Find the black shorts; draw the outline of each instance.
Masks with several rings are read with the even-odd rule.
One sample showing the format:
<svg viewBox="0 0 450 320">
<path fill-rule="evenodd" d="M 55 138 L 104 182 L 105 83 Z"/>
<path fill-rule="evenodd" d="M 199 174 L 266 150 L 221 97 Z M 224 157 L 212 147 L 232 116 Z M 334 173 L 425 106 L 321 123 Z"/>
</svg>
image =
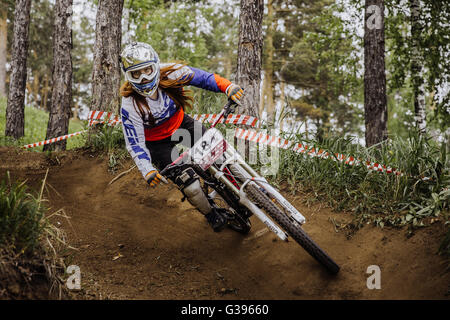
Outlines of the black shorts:
<svg viewBox="0 0 450 320">
<path fill-rule="evenodd" d="M 150 152 L 153 164 L 160 171 L 180 156 L 180 150 L 175 146 L 180 143 L 190 149 L 195 143 L 204 133 L 207 130 L 201 122 L 195 120 L 185 113 L 183 120 L 180 126 L 173 134 L 173 135 L 164 139 L 156 141 L 146 141 L 146 146 Z"/>
</svg>

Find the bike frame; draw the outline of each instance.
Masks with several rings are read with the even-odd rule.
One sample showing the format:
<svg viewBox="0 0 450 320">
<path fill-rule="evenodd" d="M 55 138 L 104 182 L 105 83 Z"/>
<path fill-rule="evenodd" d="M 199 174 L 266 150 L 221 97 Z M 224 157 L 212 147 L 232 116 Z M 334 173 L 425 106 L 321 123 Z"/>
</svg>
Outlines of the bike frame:
<svg viewBox="0 0 450 320">
<path fill-rule="evenodd" d="M 221 120 L 224 116 L 226 118 L 232 111 L 232 102 L 229 101 L 223 109 L 214 123 L 196 143 L 189 149 L 184 152 L 171 164 L 161 171 L 162 176 L 170 168 L 179 164 L 186 156 L 191 155 L 191 150 L 195 150 L 205 141 L 202 139 L 208 136 L 218 137 L 219 143 L 223 143 L 223 149 L 219 159 L 224 160 L 221 164 L 216 159 L 214 164 L 208 167 L 207 171 L 219 181 L 223 184 L 239 198 L 239 203 L 244 206 L 249 210 L 257 217 L 273 232 L 283 241 L 287 241 L 288 235 L 279 227 L 258 207 L 248 198 L 245 190 L 246 184 L 255 184 L 264 190 L 269 197 L 277 202 L 294 224 L 301 225 L 305 223 L 305 217 L 294 207 L 273 187 L 269 183 L 244 161 L 237 151 L 229 144 L 226 141 L 218 130 L 214 128 Z M 237 185 L 230 171 L 235 175 L 238 174 L 244 180 L 241 186 Z M 213 190 L 209 196 L 213 198 L 218 195 Z M 237 173 L 230 169 L 231 165 Z"/>
</svg>

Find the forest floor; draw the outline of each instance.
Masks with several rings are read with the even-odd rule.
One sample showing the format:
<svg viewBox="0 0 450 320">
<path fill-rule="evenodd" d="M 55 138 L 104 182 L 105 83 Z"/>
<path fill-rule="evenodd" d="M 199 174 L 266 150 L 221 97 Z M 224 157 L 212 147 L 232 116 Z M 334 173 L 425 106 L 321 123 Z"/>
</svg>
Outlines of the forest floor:
<svg viewBox="0 0 450 320">
<path fill-rule="evenodd" d="M 71 293 L 71 299 L 450 299 L 450 272 L 446 272 L 447 261 L 436 253 L 445 231 L 443 223 L 439 221 L 406 237 L 407 229 L 379 228 L 367 225 L 350 237 L 344 230 L 337 230 L 332 220 L 340 224 L 349 223 L 353 217 L 347 213 L 337 213 L 319 203 L 308 206 L 302 200 L 302 195 L 285 192 L 286 196 L 306 217 L 305 231 L 342 267 L 337 276 L 331 276 L 296 243 L 279 241 L 273 233 L 265 232 L 265 226 L 252 216 L 253 229 L 246 237 L 228 229 L 215 234 L 203 218 L 187 201 L 181 202 L 181 194 L 173 184 L 159 186 L 150 190 L 136 169 L 109 184 L 114 177 L 108 170 L 106 158 L 80 150 L 57 153 L 47 156 L 43 153 L 23 151 L 16 148 L 0 147 L 0 177 L 9 171 L 13 180 L 27 180 L 27 184 L 37 189 L 41 185 L 48 167 L 45 197 L 49 200 L 50 213 L 63 208 L 70 219 L 57 218 L 52 221 L 66 231 L 68 244 L 76 248 L 64 253 L 66 264 L 80 266 L 82 290 Z M 367 289 L 367 267 L 377 264 L 381 271 L 381 289 Z M 129 168 L 133 164 L 130 160 L 117 174 Z"/>
</svg>

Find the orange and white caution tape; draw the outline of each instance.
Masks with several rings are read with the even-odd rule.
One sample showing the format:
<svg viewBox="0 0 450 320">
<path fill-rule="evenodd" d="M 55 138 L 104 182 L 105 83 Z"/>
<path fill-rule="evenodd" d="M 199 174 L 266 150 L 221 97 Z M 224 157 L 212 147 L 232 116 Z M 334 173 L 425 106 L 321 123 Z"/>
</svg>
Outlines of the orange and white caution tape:
<svg viewBox="0 0 450 320">
<path fill-rule="evenodd" d="M 253 130 L 237 129 L 235 131 L 235 137 L 237 138 L 284 149 L 294 151 L 294 152 L 306 154 L 312 157 L 316 157 L 326 159 L 330 157 L 330 155 L 327 151 L 303 144 L 272 136 L 261 132 L 257 132 Z M 369 171 L 370 170 L 381 172 L 392 173 L 398 175 L 403 175 L 400 171 L 374 162 L 358 160 L 351 156 L 335 153 L 335 159 L 349 165 L 365 165 Z"/>
<path fill-rule="evenodd" d="M 259 123 L 258 118 L 252 116 L 237 114 L 238 115 L 230 114 L 225 121 L 223 118 L 219 123 L 224 123 L 238 125 L 246 125 L 254 127 L 258 127 Z M 121 122 L 120 118 L 112 113 L 100 111 L 92 111 L 88 114 L 89 125 L 95 124 L 95 121 L 107 121 L 110 123 L 119 123 Z M 206 122 L 213 123 L 215 119 L 220 115 L 217 114 L 196 114 L 191 117 L 195 120 L 202 122 Z"/>
<path fill-rule="evenodd" d="M 119 116 L 114 115 L 114 113 L 102 111 L 90 111 L 88 115 L 88 126 L 92 126 L 97 124 L 104 123 L 111 126 L 114 126 L 122 122 Z M 256 117 L 252 117 L 247 115 L 229 115 L 226 120 L 222 119 L 220 123 L 228 123 L 238 125 L 246 125 L 256 127 L 259 125 L 259 121 Z M 54 138 L 30 144 L 21 147 L 25 149 L 41 146 L 47 144 L 53 143 L 59 141 L 69 138 L 73 136 L 81 134 L 88 130 L 85 130 L 78 132 Z M 219 114 L 202 114 L 200 115 L 194 115 L 193 118 L 202 122 L 213 122 L 218 115 Z"/>
<path fill-rule="evenodd" d="M 252 116 L 237 114 L 238 115 L 231 114 L 227 116 L 227 120 L 221 119 L 220 123 L 224 123 L 238 125 L 245 125 L 254 127 L 258 127 L 259 126 L 259 122 L 258 118 Z M 206 122 L 213 123 L 215 120 L 219 115 L 217 114 L 202 114 L 198 115 L 196 114 L 192 116 L 193 119 L 202 122 Z"/>
<path fill-rule="evenodd" d="M 24 149 L 32 148 L 44 145 L 49 144 L 63 140 L 67 139 L 74 136 L 79 135 L 87 131 L 88 130 L 85 130 L 81 131 L 73 133 L 58 137 L 42 141 L 26 145 L 22 146 L 23 150 Z"/>
<path fill-rule="evenodd" d="M 313 147 L 281 138 L 268 135 L 264 133 L 251 130 L 236 128 L 235 133 L 235 137 L 237 138 L 288 150 L 309 155 L 310 156 L 325 159 L 330 157 L 330 154 L 324 150 Z M 356 159 L 351 156 L 335 153 L 335 159 L 349 165 L 364 165 L 370 170 L 381 172 L 392 173 L 398 175 L 403 175 L 400 171 L 378 163 Z M 121 123 L 120 117 L 110 112 L 98 111 L 90 111 L 88 115 L 88 125 L 91 126 L 101 123 L 105 123 L 111 126 Z M 254 127 L 258 127 L 260 121 L 255 117 L 244 115 L 236 115 L 230 114 L 225 121 L 223 118 L 220 123 L 225 123 L 237 125 L 246 125 Z M 78 132 L 47 140 L 23 146 L 26 149 L 56 142 L 88 131 L 84 130 Z M 218 114 L 198 114 L 191 116 L 196 120 L 203 122 L 208 122 L 213 123 Z M 424 178 L 425 180 L 430 178 Z"/>
<path fill-rule="evenodd" d="M 88 121 L 89 119 L 88 125 L 91 126 L 100 123 L 106 123 L 110 125 L 115 125 L 119 123 L 121 123 L 120 117 L 119 116 L 115 116 L 114 114 L 110 112 L 100 111 L 90 111 L 88 115 Z"/>
</svg>

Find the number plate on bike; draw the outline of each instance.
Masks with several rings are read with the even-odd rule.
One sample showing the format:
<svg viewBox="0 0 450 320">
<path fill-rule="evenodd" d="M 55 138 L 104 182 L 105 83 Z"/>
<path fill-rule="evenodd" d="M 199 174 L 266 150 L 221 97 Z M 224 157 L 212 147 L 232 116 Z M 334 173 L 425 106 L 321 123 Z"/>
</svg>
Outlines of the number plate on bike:
<svg viewBox="0 0 450 320">
<path fill-rule="evenodd" d="M 203 170 L 207 170 L 218 158 L 222 156 L 226 149 L 226 142 L 221 133 L 217 129 L 212 128 L 205 132 L 201 139 L 196 142 L 190 151 L 191 157 L 194 163 L 200 166 Z"/>
</svg>

